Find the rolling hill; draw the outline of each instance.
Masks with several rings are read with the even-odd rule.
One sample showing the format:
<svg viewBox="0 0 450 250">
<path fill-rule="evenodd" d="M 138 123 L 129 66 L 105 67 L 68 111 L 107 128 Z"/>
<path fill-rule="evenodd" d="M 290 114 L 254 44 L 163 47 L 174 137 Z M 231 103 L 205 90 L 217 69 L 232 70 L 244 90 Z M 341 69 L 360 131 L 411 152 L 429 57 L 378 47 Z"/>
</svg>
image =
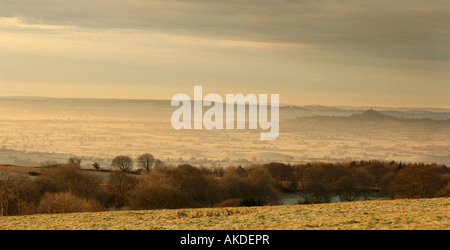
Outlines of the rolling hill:
<svg viewBox="0 0 450 250">
<path fill-rule="evenodd" d="M 0 230 L 7 230 L 149 230 L 287 230 L 441 230 L 450 230 L 450 216 L 449 212 L 450 198 L 436 198 L 434 199 L 367 201 L 304 205 L 294 205 L 250 207 L 183 209 L 163 210 L 125 211 L 86 213 L 58 214 L 47 214 L 20 216 L 0 217 Z"/>
</svg>

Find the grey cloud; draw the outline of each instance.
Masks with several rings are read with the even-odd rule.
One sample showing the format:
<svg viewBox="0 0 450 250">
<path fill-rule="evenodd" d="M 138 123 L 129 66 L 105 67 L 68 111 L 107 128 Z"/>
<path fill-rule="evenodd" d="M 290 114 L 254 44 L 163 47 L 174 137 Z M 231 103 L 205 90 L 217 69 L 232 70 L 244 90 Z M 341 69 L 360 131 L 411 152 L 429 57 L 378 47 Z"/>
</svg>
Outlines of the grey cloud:
<svg viewBox="0 0 450 250">
<path fill-rule="evenodd" d="M 247 1 L 227 0 L 152 1 L 138 0 L 18 0 L 12 1 L 0 0 L 0 16 L 17 16 L 27 22 L 60 25 L 70 25 L 95 29 L 109 29 L 126 28 L 139 30 L 231 39 L 311 44 L 321 48 L 323 52 L 374 55 L 405 58 L 444 60 L 450 60 L 449 49 L 450 33 L 448 27 L 450 19 L 450 6 L 448 1 L 434 0 L 430 1 L 412 0 L 397 1 L 385 0 L 376 1 L 358 0 L 338 1 L 324 0 L 320 1 L 306 0 L 302 1 L 288 0 L 251 0 Z"/>
</svg>

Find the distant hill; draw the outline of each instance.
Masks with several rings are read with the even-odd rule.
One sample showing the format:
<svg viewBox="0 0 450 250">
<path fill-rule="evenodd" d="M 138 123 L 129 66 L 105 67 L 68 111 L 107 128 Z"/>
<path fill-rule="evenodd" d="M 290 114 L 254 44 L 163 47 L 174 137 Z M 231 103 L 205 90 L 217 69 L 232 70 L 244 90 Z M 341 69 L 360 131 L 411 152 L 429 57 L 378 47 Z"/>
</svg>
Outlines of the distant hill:
<svg viewBox="0 0 450 250">
<path fill-rule="evenodd" d="M 362 113 L 353 115 L 350 117 L 355 119 L 369 120 L 373 120 L 371 121 L 378 120 L 396 120 L 398 119 L 392 116 L 383 114 L 380 112 L 376 111 L 372 109 L 370 109 L 365 111 Z"/>
<path fill-rule="evenodd" d="M 385 114 L 382 112 L 371 109 L 358 113 L 348 116 L 331 116 L 327 115 L 305 116 L 297 116 L 296 118 L 281 120 L 283 131 L 327 131 L 329 132 L 338 130 L 343 131 L 354 131 L 354 129 L 362 130 L 363 129 L 373 131 L 379 129 L 384 130 L 401 129 L 404 131 L 424 131 L 428 133 L 434 132 L 439 133 L 441 132 L 446 133 L 450 130 L 450 120 L 434 120 L 427 118 L 400 118 Z"/>
<path fill-rule="evenodd" d="M 108 118 L 122 116 L 132 119 L 152 116 L 170 120 L 170 116 L 177 107 L 172 107 L 170 100 L 119 99 L 81 98 L 58 98 L 36 97 L 0 97 L 0 115 L 5 112 L 9 113 L 18 114 L 25 112 L 42 116 L 49 114 L 56 115 L 65 115 L 70 114 L 75 119 L 82 116 L 91 115 L 94 117 L 103 117 Z M 329 116 L 348 117 L 356 115 L 367 112 L 368 107 L 334 106 L 310 105 L 298 106 L 292 105 L 280 105 L 280 119 L 291 119 L 296 117 Z M 401 119 L 422 119 L 445 120 L 450 119 L 450 109 L 440 108 L 406 108 L 374 107 L 374 111 L 390 116 Z M 3 116 L 6 118 L 11 118 L 11 116 Z M 206 106 L 203 110 L 207 110 Z"/>
</svg>

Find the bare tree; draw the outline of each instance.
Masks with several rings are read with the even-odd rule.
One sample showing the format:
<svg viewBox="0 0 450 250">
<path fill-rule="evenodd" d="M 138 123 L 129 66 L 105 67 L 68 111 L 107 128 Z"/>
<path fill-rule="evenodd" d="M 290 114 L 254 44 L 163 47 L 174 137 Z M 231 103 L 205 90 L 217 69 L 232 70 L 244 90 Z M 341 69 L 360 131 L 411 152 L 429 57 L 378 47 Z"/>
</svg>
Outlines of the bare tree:
<svg viewBox="0 0 450 250">
<path fill-rule="evenodd" d="M 399 171 L 395 177 L 393 184 L 391 188 L 395 198 L 430 198 L 437 197 L 440 191 L 445 186 L 443 182 L 441 177 L 435 172 L 431 170 L 427 167 L 419 165 L 411 165 L 403 168 Z"/>
<path fill-rule="evenodd" d="M 100 164 L 97 162 L 95 162 L 91 165 L 93 166 L 95 170 L 99 171 L 100 169 Z"/>
<path fill-rule="evenodd" d="M 13 215 L 20 215 L 32 213 L 34 212 L 34 205 L 39 199 L 39 193 L 34 186 L 32 180 L 25 175 L 17 173 L 0 173 L 0 216 Z"/>
<path fill-rule="evenodd" d="M 117 171 L 115 171 L 110 174 L 110 176 L 106 186 L 108 191 L 112 193 L 115 199 L 118 206 L 123 206 L 125 202 L 127 194 L 136 186 L 137 182 L 137 180 L 133 177 L 123 172 Z"/>
<path fill-rule="evenodd" d="M 82 159 L 78 157 L 74 156 L 75 157 L 70 157 L 68 161 L 68 164 L 78 167 L 82 166 L 81 165 Z"/>
<path fill-rule="evenodd" d="M 120 156 L 116 156 L 112 161 L 111 165 L 114 167 L 126 172 L 130 171 L 133 165 L 133 161 L 129 156 L 119 155 Z"/>
<path fill-rule="evenodd" d="M 148 172 L 155 162 L 155 159 L 152 154 L 148 153 L 144 153 L 146 154 L 142 154 L 137 160 L 139 166 L 144 169 Z"/>
</svg>

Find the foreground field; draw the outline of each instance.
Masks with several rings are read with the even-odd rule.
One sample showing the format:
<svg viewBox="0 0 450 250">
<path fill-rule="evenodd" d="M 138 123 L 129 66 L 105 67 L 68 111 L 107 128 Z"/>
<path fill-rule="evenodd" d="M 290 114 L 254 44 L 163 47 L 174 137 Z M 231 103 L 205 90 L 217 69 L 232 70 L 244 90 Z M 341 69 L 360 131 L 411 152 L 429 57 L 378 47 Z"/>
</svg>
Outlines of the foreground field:
<svg viewBox="0 0 450 250">
<path fill-rule="evenodd" d="M 78 229 L 87 230 L 115 229 L 136 230 L 154 230 L 237 229 L 245 230 L 250 229 L 274 229 L 278 230 L 291 229 L 364 229 L 376 230 L 383 229 L 397 229 L 450 230 L 450 198 L 439 198 L 437 199 L 375 201 L 368 201 L 324 204 L 253 207 L 225 208 L 180 209 L 168 210 L 128 211 L 110 212 L 36 215 L 22 216 L 0 217 L 0 229 L 15 229 L 29 230 L 33 229 L 46 230 Z"/>
</svg>

